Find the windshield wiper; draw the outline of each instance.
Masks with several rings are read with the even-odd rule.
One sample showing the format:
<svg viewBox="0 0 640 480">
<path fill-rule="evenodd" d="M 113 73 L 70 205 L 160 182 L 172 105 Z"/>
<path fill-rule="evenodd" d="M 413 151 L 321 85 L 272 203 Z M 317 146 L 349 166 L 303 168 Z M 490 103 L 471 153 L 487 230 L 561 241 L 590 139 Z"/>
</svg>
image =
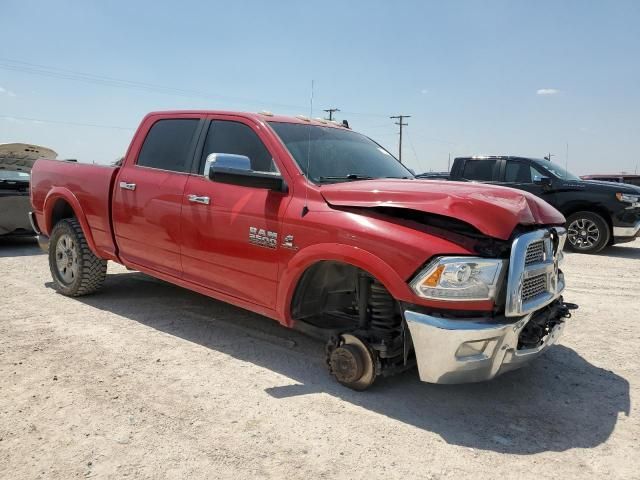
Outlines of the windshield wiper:
<svg viewBox="0 0 640 480">
<path fill-rule="evenodd" d="M 365 180 L 370 180 L 376 178 L 370 176 L 355 174 L 348 174 L 344 176 L 323 176 L 319 177 L 319 182 L 332 181 L 342 181 Z"/>
</svg>

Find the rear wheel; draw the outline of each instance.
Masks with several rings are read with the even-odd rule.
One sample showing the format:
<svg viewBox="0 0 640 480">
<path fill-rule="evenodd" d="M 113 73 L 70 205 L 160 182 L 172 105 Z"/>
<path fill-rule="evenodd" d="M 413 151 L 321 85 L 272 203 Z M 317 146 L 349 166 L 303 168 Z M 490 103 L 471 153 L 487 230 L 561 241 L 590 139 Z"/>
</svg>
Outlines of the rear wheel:
<svg viewBox="0 0 640 480">
<path fill-rule="evenodd" d="M 107 261 L 99 258 L 90 250 L 83 232 L 77 220 L 70 218 L 66 218 L 57 223 L 53 229 L 50 240 L 49 255 L 49 265 L 56 289 L 61 293 L 68 296 L 80 296 L 92 293 L 101 287 L 106 277 Z"/>
<path fill-rule="evenodd" d="M 567 235 L 568 245 L 573 251 L 590 254 L 599 252 L 608 245 L 611 234 L 609 226 L 603 217 L 595 213 L 583 211 L 574 213 L 567 218 Z"/>
</svg>

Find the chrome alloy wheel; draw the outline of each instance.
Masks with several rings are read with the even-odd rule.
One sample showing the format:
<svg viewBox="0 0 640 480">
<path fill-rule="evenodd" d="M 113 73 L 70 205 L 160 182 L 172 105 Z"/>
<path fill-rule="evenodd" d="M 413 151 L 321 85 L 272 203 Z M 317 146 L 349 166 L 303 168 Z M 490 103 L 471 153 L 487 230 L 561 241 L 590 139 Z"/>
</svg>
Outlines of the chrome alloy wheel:
<svg viewBox="0 0 640 480">
<path fill-rule="evenodd" d="M 70 284 L 78 277 L 79 268 L 78 263 L 78 248 L 71 236 L 67 234 L 64 234 L 60 236 L 56 245 L 56 265 L 59 278 L 65 283 Z"/>
<path fill-rule="evenodd" d="M 593 248 L 598 242 L 600 240 L 601 234 L 600 230 L 594 222 L 586 218 L 577 218 L 567 227 L 568 239 L 573 247 L 579 250 L 585 250 Z"/>
</svg>

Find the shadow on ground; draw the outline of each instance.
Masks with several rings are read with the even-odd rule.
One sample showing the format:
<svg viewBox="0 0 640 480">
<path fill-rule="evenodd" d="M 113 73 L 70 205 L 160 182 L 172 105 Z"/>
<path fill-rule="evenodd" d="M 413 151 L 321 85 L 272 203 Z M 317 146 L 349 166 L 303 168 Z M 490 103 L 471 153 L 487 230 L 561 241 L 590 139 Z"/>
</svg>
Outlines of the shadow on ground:
<svg viewBox="0 0 640 480">
<path fill-rule="evenodd" d="M 0 258 L 7 257 L 29 256 L 36 255 L 43 255 L 44 253 L 39 247 L 35 236 L 17 236 L 13 237 L 9 236 L 2 236 L 0 239 Z"/>
<path fill-rule="evenodd" d="M 629 384 L 624 378 L 589 363 L 573 350 L 563 346 L 556 346 L 527 368 L 509 373 L 490 382 L 466 385 L 446 386 L 421 383 L 415 370 L 387 379 L 381 379 L 367 392 L 354 392 L 335 383 L 324 367 L 323 344 L 287 329 L 268 319 L 137 273 L 110 274 L 101 293 L 77 299 L 93 307 L 110 312 L 289 377 L 293 384 L 271 387 L 265 391 L 276 399 L 324 392 L 371 411 L 438 434 L 448 443 L 477 449 L 520 454 L 594 447 L 604 443 L 615 427 L 619 413 L 630 414 Z"/>
<path fill-rule="evenodd" d="M 640 259 L 640 248 L 635 248 L 632 246 L 635 242 L 627 246 L 614 246 L 606 248 L 601 252 L 600 251 L 599 256 L 633 259 Z M 640 246 L 640 241 L 637 245 Z"/>
</svg>

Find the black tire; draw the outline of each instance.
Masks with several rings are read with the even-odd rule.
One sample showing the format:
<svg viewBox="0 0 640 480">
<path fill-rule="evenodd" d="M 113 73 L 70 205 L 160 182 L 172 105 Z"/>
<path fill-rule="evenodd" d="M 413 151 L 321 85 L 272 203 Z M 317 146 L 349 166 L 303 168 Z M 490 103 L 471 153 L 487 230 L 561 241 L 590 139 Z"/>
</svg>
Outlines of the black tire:
<svg viewBox="0 0 640 480">
<path fill-rule="evenodd" d="M 56 290 L 64 295 L 75 297 L 90 294 L 101 288 L 105 280 L 107 268 L 107 261 L 98 257 L 90 250 L 81 227 L 75 218 L 68 218 L 60 221 L 54 227 L 50 238 L 49 251 L 49 265 Z"/>
<path fill-rule="evenodd" d="M 611 230 L 605 219 L 600 215 L 592 212 L 583 211 L 572 214 L 568 217 L 566 223 L 568 236 L 567 241 L 567 245 L 572 251 L 580 253 L 593 254 L 599 252 L 608 245 L 611 238 Z"/>
</svg>

